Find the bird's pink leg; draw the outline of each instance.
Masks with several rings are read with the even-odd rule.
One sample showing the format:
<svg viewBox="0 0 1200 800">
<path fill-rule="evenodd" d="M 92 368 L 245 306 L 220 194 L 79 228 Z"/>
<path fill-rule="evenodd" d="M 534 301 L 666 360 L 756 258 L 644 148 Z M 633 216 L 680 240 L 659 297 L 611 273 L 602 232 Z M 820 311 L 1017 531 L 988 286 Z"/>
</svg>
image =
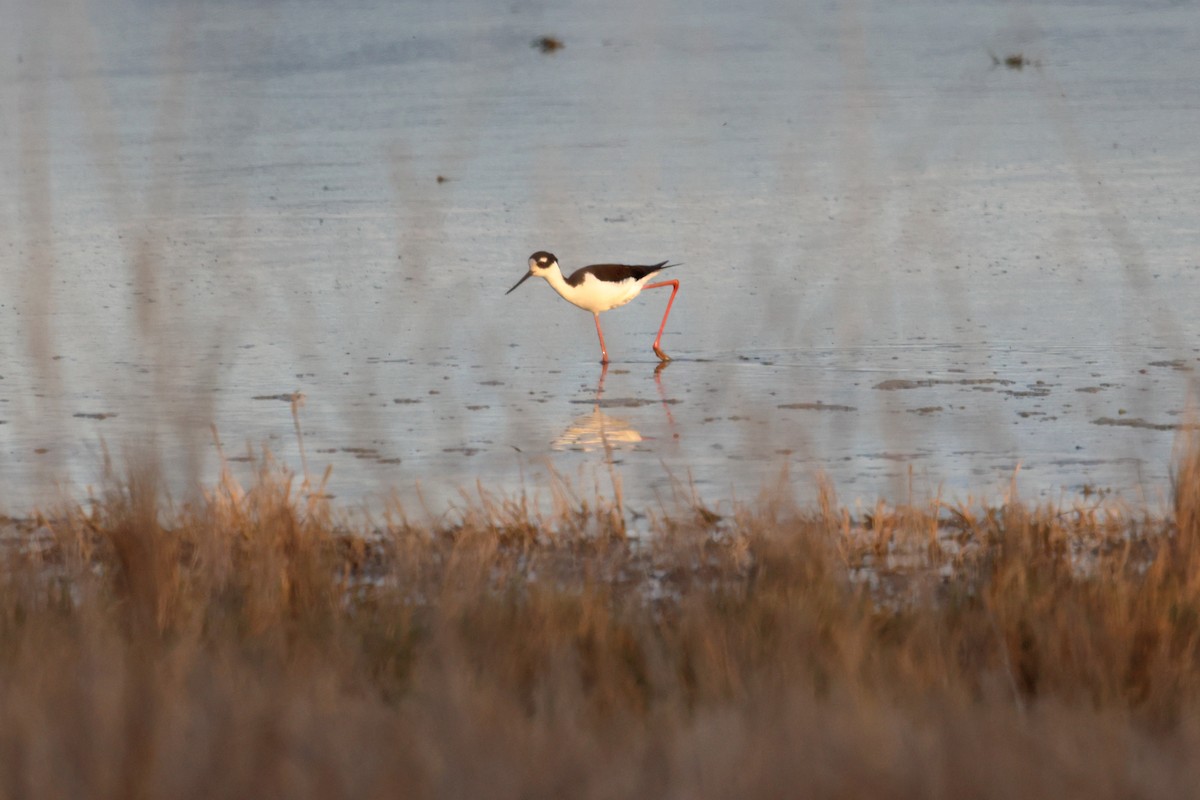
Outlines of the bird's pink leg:
<svg viewBox="0 0 1200 800">
<path fill-rule="evenodd" d="M 607 365 L 609 361 L 599 318 L 599 314 L 594 314 L 594 318 L 602 352 L 602 364 Z"/>
<path fill-rule="evenodd" d="M 649 289 L 658 288 L 666 286 L 672 286 L 673 290 L 667 304 L 665 312 L 657 336 L 653 345 L 653 350 L 663 363 L 672 359 L 660 349 L 661 339 L 674 299 L 679 289 L 679 284 L 678 280 L 670 280 L 652 284 L 647 284 L 643 289 Z"/>
</svg>

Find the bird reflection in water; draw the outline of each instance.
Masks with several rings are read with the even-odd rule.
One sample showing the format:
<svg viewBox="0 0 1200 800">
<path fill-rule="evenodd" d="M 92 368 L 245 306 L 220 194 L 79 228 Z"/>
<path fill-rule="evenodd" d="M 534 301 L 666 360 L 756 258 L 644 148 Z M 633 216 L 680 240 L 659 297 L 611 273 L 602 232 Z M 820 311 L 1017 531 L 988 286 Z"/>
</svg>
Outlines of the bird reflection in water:
<svg viewBox="0 0 1200 800">
<path fill-rule="evenodd" d="M 636 445 L 647 439 L 627 420 L 607 414 L 602 409 L 606 404 L 603 397 L 605 380 L 609 365 L 603 364 L 596 390 L 592 412 L 576 417 L 561 435 L 556 438 L 552 446 L 556 450 L 580 450 L 586 452 L 605 450 L 607 460 L 611 462 L 613 451 L 619 447 Z M 661 403 L 665 411 L 667 422 L 674 439 L 678 435 L 675 431 L 675 424 L 662 383 L 661 373 L 669 363 L 664 361 L 657 366 L 654 376 Z M 628 407 L 642 404 L 632 400 L 621 400 L 614 403 Z"/>
</svg>

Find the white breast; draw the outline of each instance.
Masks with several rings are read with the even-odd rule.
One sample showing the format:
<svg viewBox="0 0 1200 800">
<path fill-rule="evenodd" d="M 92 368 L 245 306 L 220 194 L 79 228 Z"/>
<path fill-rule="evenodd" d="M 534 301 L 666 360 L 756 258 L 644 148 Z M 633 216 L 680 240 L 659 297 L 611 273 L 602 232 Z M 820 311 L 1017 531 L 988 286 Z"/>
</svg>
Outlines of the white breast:
<svg viewBox="0 0 1200 800">
<path fill-rule="evenodd" d="M 629 279 L 619 282 L 601 281 L 589 273 L 578 286 L 571 286 L 564 282 L 561 286 L 555 285 L 556 289 L 564 299 L 579 307 L 594 313 L 600 313 L 626 304 L 640 293 L 643 281 Z"/>
</svg>

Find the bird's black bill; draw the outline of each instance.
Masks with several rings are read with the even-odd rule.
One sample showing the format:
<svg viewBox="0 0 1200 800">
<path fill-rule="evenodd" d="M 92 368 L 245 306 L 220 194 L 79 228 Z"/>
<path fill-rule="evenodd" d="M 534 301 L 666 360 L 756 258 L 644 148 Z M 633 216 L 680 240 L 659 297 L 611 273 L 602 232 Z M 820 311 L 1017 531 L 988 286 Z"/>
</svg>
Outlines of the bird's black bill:
<svg viewBox="0 0 1200 800">
<path fill-rule="evenodd" d="M 507 295 L 513 291 L 533 274 L 532 272 L 527 272 L 518 282 L 505 293 Z"/>
</svg>

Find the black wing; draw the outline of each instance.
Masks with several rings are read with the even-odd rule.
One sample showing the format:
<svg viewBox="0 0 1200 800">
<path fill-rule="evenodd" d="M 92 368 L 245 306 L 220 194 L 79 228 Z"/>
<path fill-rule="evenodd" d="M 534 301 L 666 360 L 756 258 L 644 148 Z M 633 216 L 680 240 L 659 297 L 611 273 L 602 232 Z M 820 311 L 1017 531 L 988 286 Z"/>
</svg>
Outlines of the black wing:
<svg viewBox="0 0 1200 800">
<path fill-rule="evenodd" d="M 639 280 L 653 273 L 675 266 L 680 264 L 670 264 L 664 261 L 654 265 L 639 265 L 605 264 L 593 265 L 582 268 L 574 272 L 564 280 L 571 286 L 579 286 L 588 274 L 594 275 L 597 279 L 608 282 L 617 283 L 627 280 Z"/>
</svg>

